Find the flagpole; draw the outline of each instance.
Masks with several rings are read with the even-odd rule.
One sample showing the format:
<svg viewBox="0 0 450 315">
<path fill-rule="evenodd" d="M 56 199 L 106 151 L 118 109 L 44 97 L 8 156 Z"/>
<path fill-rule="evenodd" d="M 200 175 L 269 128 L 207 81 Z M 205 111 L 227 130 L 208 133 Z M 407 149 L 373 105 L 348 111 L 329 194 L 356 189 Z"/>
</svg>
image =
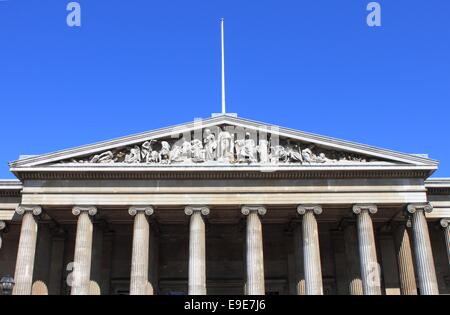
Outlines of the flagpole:
<svg viewBox="0 0 450 315">
<path fill-rule="evenodd" d="M 222 114 L 225 114 L 226 112 L 225 101 L 225 71 L 224 52 L 224 20 L 225 19 L 221 18 L 221 58 L 222 74 L 221 72 L 222 80 Z"/>
</svg>

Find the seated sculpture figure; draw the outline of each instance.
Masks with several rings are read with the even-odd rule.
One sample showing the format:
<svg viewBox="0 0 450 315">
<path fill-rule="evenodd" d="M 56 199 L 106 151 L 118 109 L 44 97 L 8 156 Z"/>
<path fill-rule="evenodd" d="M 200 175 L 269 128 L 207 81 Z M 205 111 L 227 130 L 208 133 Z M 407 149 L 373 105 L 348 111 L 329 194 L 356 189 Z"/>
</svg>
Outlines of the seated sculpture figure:
<svg viewBox="0 0 450 315">
<path fill-rule="evenodd" d="M 191 141 L 191 151 L 192 161 L 196 163 L 203 162 L 205 161 L 205 150 L 203 149 L 203 145 L 201 140 L 197 139 L 195 139 Z"/>
<path fill-rule="evenodd" d="M 238 163 L 246 161 L 245 160 L 245 156 L 244 152 L 245 140 L 243 139 L 239 139 L 235 141 L 236 156 L 236 160 Z"/>
</svg>

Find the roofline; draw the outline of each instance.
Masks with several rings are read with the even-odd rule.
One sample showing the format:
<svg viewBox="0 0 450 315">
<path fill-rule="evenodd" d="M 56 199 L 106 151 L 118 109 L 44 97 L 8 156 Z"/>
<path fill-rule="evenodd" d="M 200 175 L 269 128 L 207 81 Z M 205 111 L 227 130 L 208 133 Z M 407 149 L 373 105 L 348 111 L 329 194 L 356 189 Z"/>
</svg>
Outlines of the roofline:
<svg viewBox="0 0 450 315">
<path fill-rule="evenodd" d="M 263 129 L 263 127 L 269 127 L 266 131 L 271 132 L 275 131 L 285 136 L 296 137 L 307 137 L 324 146 L 331 145 L 323 142 L 338 142 L 335 144 L 347 147 L 344 151 L 347 150 L 361 151 L 368 150 L 373 152 L 372 155 L 382 157 L 390 155 L 391 159 L 406 160 L 410 163 L 414 162 L 425 165 L 438 165 L 438 161 L 396 151 L 389 150 L 358 143 L 296 130 L 275 125 L 243 118 L 239 118 L 224 114 L 200 120 L 203 122 L 201 128 L 205 127 L 204 124 L 225 123 L 233 123 L 237 124 L 244 123 L 253 124 L 255 129 Z M 57 151 L 13 161 L 9 163 L 11 170 L 20 171 L 20 167 L 24 166 L 44 160 L 48 163 L 58 159 L 64 153 L 75 156 L 79 153 L 84 154 L 84 151 L 91 151 L 95 152 L 112 148 L 120 142 L 123 146 L 135 144 L 142 141 L 142 137 L 159 137 L 151 134 L 164 133 L 173 134 L 175 131 L 181 133 L 187 130 L 195 130 L 200 122 L 195 121 L 175 125 L 112 139 L 95 143 Z M 106 147 L 101 149 L 102 145 Z"/>
</svg>

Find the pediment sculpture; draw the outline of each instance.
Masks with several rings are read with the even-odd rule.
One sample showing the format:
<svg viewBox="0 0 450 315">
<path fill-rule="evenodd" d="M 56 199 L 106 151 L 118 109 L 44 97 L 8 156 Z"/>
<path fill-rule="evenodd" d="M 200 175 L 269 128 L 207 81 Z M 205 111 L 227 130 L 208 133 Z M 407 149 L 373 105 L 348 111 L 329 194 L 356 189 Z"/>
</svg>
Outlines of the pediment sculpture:
<svg viewBox="0 0 450 315">
<path fill-rule="evenodd" d="M 218 129 L 215 133 L 209 128 L 204 129 L 201 136 L 191 140 L 186 137 L 179 139 L 168 138 L 164 139 L 152 139 L 139 144 L 111 150 L 81 158 L 75 158 L 61 162 L 64 163 L 121 164 L 139 164 L 158 165 L 181 164 L 197 164 L 201 163 L 212 164 L 295 164 L 303 165 L 322 164 L 365 163 L 379 161 L 359 154 L 321 148 L 313 143 L 304 143 L 296 140 L 279 138 L 272 135 L 268 137 L 256 137 L 249 132 L 245 132 L 240 137 L 223 127 Z"/>
</svg>

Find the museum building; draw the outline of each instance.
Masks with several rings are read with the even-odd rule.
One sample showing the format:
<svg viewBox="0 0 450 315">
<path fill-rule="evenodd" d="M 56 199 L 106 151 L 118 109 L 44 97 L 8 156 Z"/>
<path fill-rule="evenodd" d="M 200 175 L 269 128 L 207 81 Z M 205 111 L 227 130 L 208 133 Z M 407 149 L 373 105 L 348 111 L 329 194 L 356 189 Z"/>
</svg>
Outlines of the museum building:
<svg viewBox="0 0 450 315">
<path fill-rule="evenodd" d="M 425 295 L 450 293 L 450 178 L 431 178 L 439 163 L 423 155 L 402 153 L 244 119 L 231 114 L 220 114 L 209 118 L 93 144 L 36 156 L 24 156 L 10 163 L 10 170 L 18 180 L 0 180 L 0 277 L 10 275 L 14 280 L 13 295 L 121 295 L 183 294 L 314 295 L 328 294 L 373 295 Z"/>
</svg>

